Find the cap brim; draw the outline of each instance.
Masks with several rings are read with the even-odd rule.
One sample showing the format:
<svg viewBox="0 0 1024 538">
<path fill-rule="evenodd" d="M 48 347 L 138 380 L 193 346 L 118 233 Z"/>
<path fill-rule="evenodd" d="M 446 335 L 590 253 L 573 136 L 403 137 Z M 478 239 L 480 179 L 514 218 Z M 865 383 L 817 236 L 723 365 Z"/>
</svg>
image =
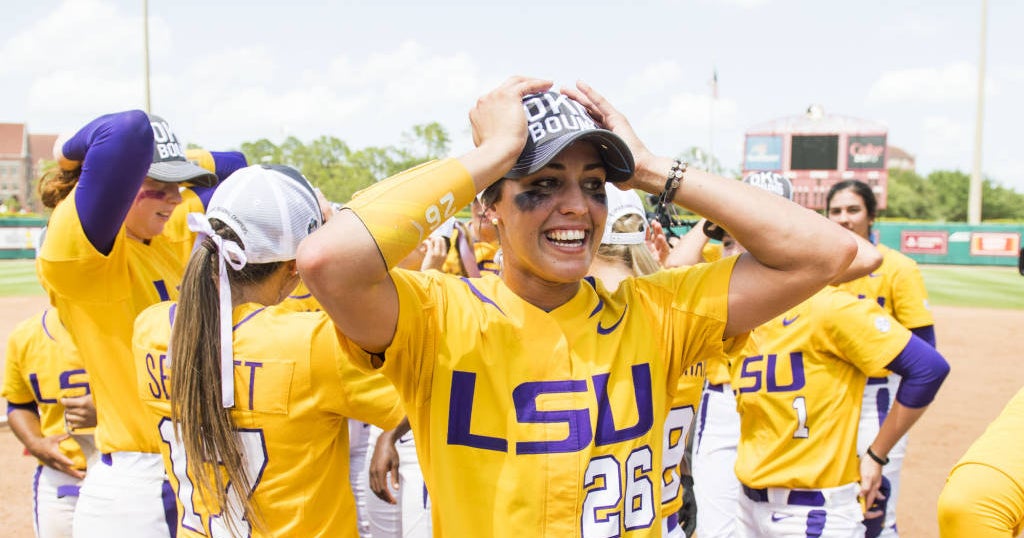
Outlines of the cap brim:
<svg viewBox="0 0 1024 538">
<path fill-rule="evenodd" d="M 157 181 L 172 183 L 188 183 L 199 186 L 208 187 L 216 185 L 217 181 L 217 175 L 188 161 L 165 161 L 151 164 L 146 176 Z"/>
<path fill-rule="evenodd" d="M 504 176 L 513 179 L 524 177 L 539 171 L 568 146 L 579 140 L 589 140 L 595 142 L 606 168 L 606 179 L 610 182 L 620 182 L 628 180 L 634 172 L 634 163 L 633 156 L 628 146 L 621 138 L 610 131 L 603 129 L 591 129 L 560 137 L 540 146 L 534 147 L 531 153 L 521 155 L 514 167 Z"/>
</svg>

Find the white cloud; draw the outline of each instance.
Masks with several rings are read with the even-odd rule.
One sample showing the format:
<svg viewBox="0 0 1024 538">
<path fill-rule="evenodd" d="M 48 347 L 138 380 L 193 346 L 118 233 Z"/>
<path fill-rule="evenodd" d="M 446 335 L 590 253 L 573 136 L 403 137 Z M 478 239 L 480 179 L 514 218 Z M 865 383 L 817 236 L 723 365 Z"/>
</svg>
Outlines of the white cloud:
<svg viewBox="0 0 1024 538">
<path fill-rule="evenodd" d="M 0 49 L 0 73 L 37 73 L 60 69 L 78 69 L 91 68 L 93 73 L 108 73 L 119 69 L 118 65 L 128 60 L 129 51 L 139 50 L 134 47 L 126 47 L 124 43 L 142 43 L 142 30 L 139 17 L 129 17 L 119 13 L 109 4 L 95 0 L 76 0 L 62 3 L 52 12 L 7 40 Z M 88 31 L 84 29 L 95 29 L 99 31 Z M 141 66 L 141 56 L 137 62 Z"/>
<path fill-rule="evenodd" d="M 931 116 L 925 118 L 922 125 L 924 132 L 924 147 L 921 152 L 942 155 L 968 150 L 972 147 L 973 135 L 973 128 L 964 123 L 942 116 Z"/>
<path fill-rule="evenodd" d="M 884 72 L 878 80 L 868 89 L 867 104 L 916 103 L 925 103 L 932 104 L 958 102 L 974 100 L 977 94 L 977 67 L 967 62 L 959 62 L 939 68 L 916 68 Z M 987 76 L 986 81 L 986 96 L 997 95 L 999 90 L 998 84 Z"/>
</svg>

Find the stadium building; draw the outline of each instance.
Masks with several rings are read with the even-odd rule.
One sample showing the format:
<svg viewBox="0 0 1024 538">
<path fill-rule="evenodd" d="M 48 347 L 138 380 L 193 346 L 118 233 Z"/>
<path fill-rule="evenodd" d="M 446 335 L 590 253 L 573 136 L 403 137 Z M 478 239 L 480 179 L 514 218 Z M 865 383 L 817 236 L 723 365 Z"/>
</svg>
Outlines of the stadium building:
<svg viewBox="0 0 1024 538">
<path fill-rule="evenodd" d="M 858 179 L 870 185 L 876 194 L 880 209 L 887 207 L 887 127 L 878 122 L 838 115 L 826 114 L 820 105 L 811 105 L 805 114 L 785 117 L 754 126 L 747 130 L 745 140 L 743 174 L 759 171 L 776 171 L 790 178 L 794 186 L 794 201 L 814 210 L 824 209 L 828 190 L 834 184 L 845 179 Z"/>
</svg>

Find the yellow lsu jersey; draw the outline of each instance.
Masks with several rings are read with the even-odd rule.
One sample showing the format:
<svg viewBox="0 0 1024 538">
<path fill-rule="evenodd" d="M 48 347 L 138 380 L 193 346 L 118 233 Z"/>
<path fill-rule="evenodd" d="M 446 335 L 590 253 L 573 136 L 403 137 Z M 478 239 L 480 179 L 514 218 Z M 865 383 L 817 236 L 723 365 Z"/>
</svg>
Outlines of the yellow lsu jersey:
<svg viewBox="0 0 1024 538">
<path fill-rule="evenodd" d="M 70 343 L 70 337 L 59 321 L 56 309 L 47 309 L 42 313 L 20 322 L 8 338 L 2 396 L 10 402 L 16 404 L 29 404 L 35 401 L 39 413 L 41 433 L 47 437 L 65 433 L 64 409 L 59 399 L 66 392 L 78 395 L 89 394 L 89 384 L 84 369 L 72 366 L 66 352 Z M 86 469 L 86 460 L 77 442 L 72 437 L 60 442 L 61 451 L 73 461 L 77 469 Z"/>
<path fill-rule="evenodd" d="M 246 459 L 247 471 L 254 477 L 252 497 L 271 536 L 357 536 L 355 502 L 349 485 L 347 416 L 391 430 L 405 416 L 395 389 L 382 375 L 357 369 L 346 357 L 357 350 L 342 348 L 330 319 L 324 313 L 296 313 L 285 308 L 247 303 L 233 309 L 235 407 L 231 412 Z M 187 472 L 183 445 L 178 442 L 170 415 L 171 362 L 166 355 L 176 304 L 167 302 L 148 308 L 137 318 L 133 345 L 138 372 L 137 392 L 150 408 L 149 424 L 161 440 L 161 451 L 177 498 L 180 536 L 213 535 L 225 531 L 218 509 L 207 509 Z"/>
<path fill-rule="evenodd" d="M 741 431 L 735 468 L 738 479 L 745 485 L 756 488 L 773 487 L 812 489 L 836 487 L 859 480 L 858 460 L 855 451 L 862 395 L 867 376 L 887 376 L 885 367 L 900 353 L 909 341 L 911 333 L 873 302 L 858 300 L 848 293 L 829 287 L 781 315 L 754 330 L 744 357 L 731 363 L 731 383 L 736 395 Z"/>
<path fill-rule="evenodd" d="M 705 362 L 699 362 L 687 368 L 679 378 L 670 410 L 665 420 L 663 454 L 664 470 L 662 476 L 662 516 L 667 517 L 678 512 L 683 503 L 683 491 L 680 480 L 680 465 L 686 446 L 686 438 L 693 433 L 690 430 L 699 407 L 705 379 Z"/>
<path fill-rule="evenodd" d="M 723 333 L 727 317 L 728 285 L 734 259 L 687 269 L 670 270 L 624 281 L 613 295 L 598 281 L 587 277 L 571 301 L 547 313 L 514 294 L 496 274 L 470 280 L 436 272 L 391 271 L 401 301 L 396 333 L 382 363 L 373 359 L 400 392 L 417 442 L 418 457 L 431 498 L 434 536 L 487 536 L 496 537 L 557 536 L 561 538 L 622 535 L 636 537 L 659 536 L 661 527 L 664 427 L 682 372 L 700 360 L 724 352 Z"/>
<path fill-rule="evenodd" d="M 880 243 L 877 247 L 883 256 L 883 262 L 877 270 L 856 280 L 840 284 L 839 288 L 849 292 L 861 299 L 871 299 L 875 301 L 906 328 L 913 329 L 935 324 L 931 313 L 924 281 L 916 262 L 903 254 Z"/>
<path fill-rule="evenodd" d="M 940 508 L 940 530 L 942 536 L 1018 536 L 1024 529 L 1024 453 L 1019 448 L 1024 440 L 1024 388 L 1013 397 L 1000 414 L 971 446 L 951 471 L 946 488 L 955 487 L 959 490 L 952 492 L 951 499 L 946 499 L 948 494 L 945 490 L 939 502 L 955 502 L 960 499 L 965 503 L 977 503 L 971 508 L 957 507 L 954 511 L 966 517 L 952 518 L 943 518 Z M 1011 528 L 1012 534 L 1005 532 Z"/>
<path fill-rule="evenodd" d="M 40 279 L 73 339 L 90 378 L 98 419 L 95 436 L 99 452 L 108 453 L 119 451 L 159 453 L 160 438 L 146 420 L 148 414 L 134 389 L 135 371 L 131 350 L 132 327 L 136 316 L 147 307 L 160 301 L 176 299 L 185 264 L 181 257 L 187 248 L 163 235 L 155 236 L 148 244 L 128 238 L 123 225 L 115 240 L 111 252 L 105 256 L 94 248 L 83 231 L 75 204 L 75 192 L 73 192 L 54 209 L 37 264 Z M 167 226 L 172 227 L 180 224 L 169 222 Z"/>
</svg>

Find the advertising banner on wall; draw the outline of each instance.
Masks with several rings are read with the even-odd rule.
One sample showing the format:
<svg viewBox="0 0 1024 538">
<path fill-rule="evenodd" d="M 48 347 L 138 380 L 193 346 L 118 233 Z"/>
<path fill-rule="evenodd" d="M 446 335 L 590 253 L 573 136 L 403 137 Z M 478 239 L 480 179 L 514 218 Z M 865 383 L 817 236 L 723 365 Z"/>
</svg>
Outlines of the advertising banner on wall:
<svg viewBox="0 0 1024 538">
<path fill-rule="evenodd" d="M 782 170 L 782 153 L 783 141 L 782 136 L 748 136 L 746 140 L 746 146 L 744 164 L 745 170 L 770 171 Z"/>
<path fill-rule="evenodd" d="M 879 136 L 851 136 L 848 139 L 847 152 L 847 169 L 885 169 L 885 161 L 886 136 L 882 135 Z"/>
<path fill-rule="evenodd" d="M 948 248 L 948 231 L 921 231 L 903 230 L 901 233 L 900 250 L 905 253 L 918 254 L 930 254 L 943 255 L 947 254 Z"/>
<path fill-rule="evenodd" d="M 1011 232 L 975 232 L 971 233 L 970 250 L 971 256 L 1009 256 L 1013 257 L 1018 256 L 1018 252 L 1020 247 L 1020 234 Z"/>
</svg>

